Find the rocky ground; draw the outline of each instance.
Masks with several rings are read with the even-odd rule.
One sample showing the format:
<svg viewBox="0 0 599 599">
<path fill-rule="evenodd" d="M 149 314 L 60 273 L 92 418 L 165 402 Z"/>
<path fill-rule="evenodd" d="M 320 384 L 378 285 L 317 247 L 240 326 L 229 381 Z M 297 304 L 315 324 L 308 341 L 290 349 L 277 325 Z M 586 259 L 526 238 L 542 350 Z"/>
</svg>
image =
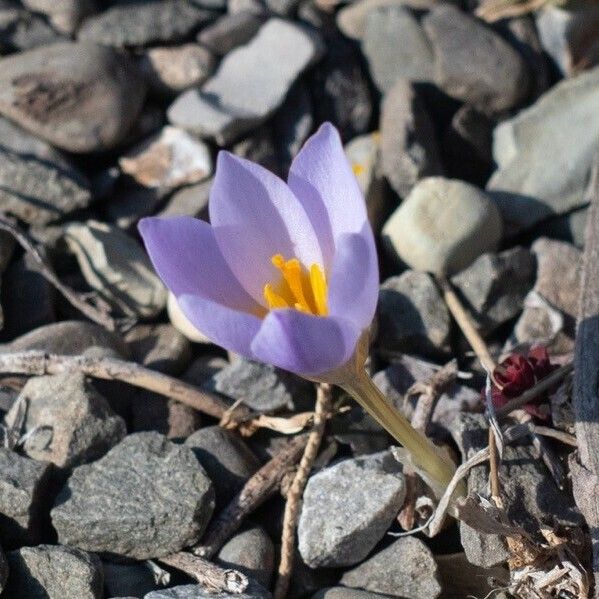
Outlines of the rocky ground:
<svg viewBox="0 0 599 599">
<path fill-rule="evenodd" d="M 593 191 L 590 181 L 599 146 L 599 7 L 582 1 L 570 10 L 547 6 L 534 12 L 502 10 L 499 2 L 413 0 L 179 0 L 0 0 L 0 413 L 3 417 L 0 465 L 0 589 L 2 598 L 271 598 L 279 562 L 285 497 L 300 458 L 315 397 L 315 386 L 287 373 L 226 354 L 191 328 L 152 269 L 135 229 L 139 218 L 152 214 L 205 217 L 217 149 L 226 148 L 283 176 L 305 139 L 325 120 L 336 124 L 365 197 L 379 246 L 382 282 L 369 368 L 390 402 L 423 428 L 461 464 L 488 446 L 484 373 L 453 316 L 438 275 L 446 276 L 494 359 L 543 344 L 556 366 L 572 363 L 580 296 L 584 232 Z M 302 501 L 289 597 L 320 599 L 433 598 L 494 597 L 586 597 L 591 569 L 588 532 L 570 489 L 568 457 L 576 443 L 569 373 L 531 411 L 515 411 L 520 435 L 505 435 L 498 478 L 502 507 L 474 507 L 467 524 L 448 519 L 435 536 L 401 533 L 426 524 L 436 503 L 416 477 L 395 458 L 390 437 L 350 399 L 335 390 L 332 413 Z M 468 471 L 470 496 L 489 498 L 487 463 Z M 135 364 L 194 386 L 178 387 L 172 379 L 158 377 L 157 387 L 131 383 Z M 244 487 L 255 492 L 234 524 L 231 504 Z M 126 361 L 130 370 L 119 377 L 114 360 Z"/>
</svg>

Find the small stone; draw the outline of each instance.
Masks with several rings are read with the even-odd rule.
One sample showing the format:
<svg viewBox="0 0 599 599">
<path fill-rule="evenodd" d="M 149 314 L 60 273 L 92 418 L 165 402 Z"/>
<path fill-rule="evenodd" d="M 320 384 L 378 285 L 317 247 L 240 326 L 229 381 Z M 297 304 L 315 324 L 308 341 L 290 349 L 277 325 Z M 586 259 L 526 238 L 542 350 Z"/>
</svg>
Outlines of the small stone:
<svg viewBox="0 0 599 599">
<path fill-rule="evenodd" d="M 155 93 L 161 96 L 171 96 L 190 88 L 201 84 L 212 74 L 216 61 L 214 56 L 210 50 L 196 44 L 191 43 L 180 46 L 151 48 L 140 58 L 140 69 L 146 77 L 151 88 Z"/>
<path fill-rule="evenodd" d="M 246 482 L 260 468 L 260 462 L 241 438 L 236 434 L 217 425 L 202 428 L 191 435 L 185 440 L 185 445 L 191 449 L 213 483 L 215 491 L 217 505 L 223 507 L 238 493 Z"/>
<path fill-rule="evenodd" d="M 310 568 L 346 566 L 355 564 L 364 559 L 382 538 L 397 515 L 404 501 L 406 490 L 401 465 L 395 460 L 390 451 L 368 456 L 345 460 L 324 469 L 309 478 L 305 491 L 298 529 L 298 546 L 303 559 Z"/>
<path fill-rule="evenodd" d="M 80 355 L 92 348 L 101 348 L 105 356 L 127 358 L 129 354 L 127 347 L 119 336 L 94 323 L 83 321 L 71 320 L 43 326 L 19 337 L 6 346 L 0 346 L 1 351 L 17 352 L 32 351 L 42 351 L 50 354 L 67 355 Z"/>
<path fill-rule="evenodd" d="M 208 209 L 209 193 L 214 179 L 210 178 L 200 183 L 184 187 L 176 191 L 171 195 L 166 204 L 158 214 L 160 216 L 191 216 L 208 221 Z"/>
<path fill-rule="evenodd" d="M 521 312 L 524 299 L 533 286 L 536 272 L 536 261 L 534 255 L 528 250 L 519 246 L 497 254 L 487 253 L 479 257 L 469 266 L 450 280 L 459 292 L 477 327 L 486 334 L 515 317 Z"/>
<path fill-rule="evenodd" d="M 512 234 L 524 230 L 554 214 L 564 214 L 587 203 L 585 192 L 593 163 L 599 147 L 599 112 L 595 109 L 599 102 L 599 66 L 578 76 L 561 81 L 542 96 L 531 106 L 499 124 L 494 133 L 493 154 L 498 167 L 487 186 Z"/>
<path fill-rule="evenodd" d="M 101 222 L 91 220 L 84 223 L 70 223 L 65 228 L 65 240 L 69 248 L 75 255 L 87 283 L 124 315 L 146 318 L 155 317 L 166 307 L 167 292 L 162 282 L 156 274 L 146 253 L 137 241 L 117 228 Z"/>
<path fill-rule="evenodd" d="M 369 63 L 372 76 L 381 93 L 390 90 L 398 80 L 419 81 L 432 81 L 434 76 L 433 55 L 430 43 L 423 29 L 412 11 L 402 5 L 393 5 L 372 10 L 367 16 L 363 47 L 364 53 Z"/>
<path fill-rule="evenodd" d="M 0 52 L 17 52 L 49 44 L 59 40 L 60 36 L 48 24 L 44 19 L 37 15 L 13 5 L 7 6 L 0 4 Z"/>
<path fill-rule="evenodd" d="M 201 90 L 187 90 L 168 109 L 169 120 L 174 124 L 201 136 L 215 139 L 220 146 L 226 145 L 267 119 L 281 105 L 293 83 L 302 72 L 317 59 L 320 53 L 320 44 L 313 34 L 303 28 L 280 19 L 272 18 L 267 21 L 249 43 L 230 52 L 222 61 L 215 75 L 205 83 Z M 248 72 L 252 72 L 252 77 L 247 76 Z"/>
<path fill-rule="evenodd" d="M 142 46 L 159 43 L 170 43 L 183 40 L 212 18 L 213 14 L 185 0 L 147 0 L 142 3 L 124 3 L 115 5 L 100 13 L 85 20 L 78 32 L 78 38 L 82 41 L 117 47 Z"/>
<path fill-rule="evenodd" d="M 92 198 L 88 182 L 78 172 L 65 170 L 42 159 L 17 153 L 0 146 L 0 209 L 4 212 L 15 216 L 29 224 L 36 225 L 44 225 L 64 217 L 73 211 L 85 208 L 91 203 Z"/>
<path fill-rule="evenodd" d="M 209 148 L 205 143 L 190 136 L 186 131 L 170 126 L 165 126 L 161 131 L 135 148 L 126 155 L 119 158 L 119 164 L 123 172 L 129 175 L 137 182 L 146 187 L 160 189 L 165 192 L 186 185 L 197 183 L 212 174 L 213 165 Z"/>
<path fill-rule="evenodd" d="M 406 271 L 402 275 L 391 277 L 382 284 L 378 304 L 378 331 L 377 344 L 381 350 L 391 352 L 402 352 L 433 356 L 446 353 L 449 346 L 450 324 L 449 314 L 441 295 L 430 274 L 414 271 Z"/>
<path fill-rule="evenodd" d="M 224 545 L 218 554 L 216 562 L 220 567 L 235 569 L 255 580 L 267 589 L 273 574 L 275 562 L 275 552 L 273 542 L 263 529 L 259 527 L 253 527 L 234 536 Z"/>
<path fill-rule="evenodd" d="M 45 599 L 51 597 L 71 597 L 79 599 L 103 599 L 103 575 L 101 562 L 97 556 L 74 548 L 51 545 L 40 545 L 36 547 L 24 547 L 8 554 L 10 574 L 4 595 L 8 599 Z"/>
<path fill-rule="evenodd" d="M 142 597 L 147 593 L 154 591 L 157 587 L 152 570 L 147 563 L 132 563 L 128 564 L 103 561 L 102 565 L 104 573 L 104 587 L 106 596 L 111 598 L 132 596 L 130 597 Z"/>
<path fill-rule="evenodd" d="M 448 3 L 441 3 L 433 8 L 423 19 L 423 25 L 433 48 L 435 71 L 435 82 L 449 95 L 487 112 L 500 112 L 514 107 L 525 99 L 529 90 L 529 74 L 527 66 L 516 50 L 480 21 Z"/>
<path fill-rule="evenodd" d="M 210 344 L 211 342 L 206 336 L 193 325 L 185 315 L 179 306 L 175 295 L 171 292 L 169 292 L 167 302 L 167 310 L 170 322 L 174 327 L 190 341 L 197 343 Z"/>
<path fill-rule="evenodd" d="M 94 0 L 22 0 L 22 4 L 30 10 L 47 15 L 53 27 L 58 31 L 65 34 L 72 35 L 78 27 L 82 19 L 92 13 L 95 9 L 95 5 Z"/>
<path fill-rule="evenodd" d="M 408 81 L 400 80 L 386 94 L 382 105 L 381 122 L 381 164 L 383 172 L 392 187 L 400 197 L 405 198 L 420 179 L 427 176 L 443 174 L 443 168 L 432 122 L 421 100 L 413 87 Z"/>
<path fill-rule="evenodd" d="M 83 374 L 75 372 L 48 376 L 39 376 L 30 378 L 22 389 L 19 400 L 26 402 L 27 409 L 22 433 L 31 435 L 24 444 L 24 451 L 30 457 L 37 460 L 51 462 L 62 468 L 69 468 L 92 461 L 103 455 L 126 435 L 126 427 L 122 418 L 114 414 L 105 399 L 89 383 Z M 16 403 L 6 416 L 6 420 L 9 425 L 14 425 L 18 417 L 20 404 Z M 33 435 L 34 430 L 45 431 L 46 435 Z"/>
<path fill-rule="evenodd" d="M 386 548 L 376 553 L 361 564 L 343 574 L 340 581 L 343 585 L 386 594 L 407 599 L 433 599 L 440 595 L 442 589 L 440 584 L 437 566 L 430 550 L 424 543 L 415 537 L 404 537 L 396 540 Z"/>
<path fill-rule="evenodd" d="M 524 528 L 530 535 L 538 534 L 539 523 L 578 526 L 582 519 L 570 498 L 564 491 L 558 489 L 548 470 L 535 454 L 531 446 L 506 444 L 500 466 L 499 473 L 503 499 L 509 521 Z M 460 536 L 468 560 L 477 566 L 490 567 L 505 562 L 509 554 L 500 536 L 482 533 L 464 523 L 460 523 Z M 471 458 L 477 451 L 487 446 L 488 440 L 488 427 L 483 414 L 462 414 L 455 418 L 452 434 L 462 453 L 464 460 Z M 488 485 L 488 468 L 486 464 L 477 466 L 470 470 L 468 481 L 468 492 L 486 495 Z"/>
<path fill-rule="evenodd" d="M 269 365 L 240 358 L 216 374 L 209 385 L 209 387 L 235 400 L 242 400 L 244 404 L 253 410 L 262 413 L 272 412 L 283 409 L 294 410 L 310 401 L 313 396 L 311 384 L 293 374 Z"/>
<path fill-rule="evenodd" d="M 175 445 L 159 434 L 149 432 L 130 435 L 97 462 L 76 468 L 57 498 L 51 517 L 60 542 L 91 551 L 102 552 L 144 560 L 176 552 L 197 542 L 204 531 L 214 509 L 214 493 L 212 485 L 191 450 L 187 447 Z"/>
<path fill-rule="evenodd" d="M 357 589 L 351 589 L 347 587 L 332 587 L 327 589 L 323 589 L 314 594 L 311 599 L 389 599 L 390 596 Z"/>
<path fill-rule="evenodd" d="M 483 253 L 495 250 L 502 238 L 502 221 L 498 210 L 488 196 L 477 188 L 461 181 L 435 177 L 429 177 L 417 183 L 400 207 L 396 209 L 383 228 L 383 239 L 392 253 L 401 259 L 412 268 L 439 274 L 453 274 L 465 268 Z"/>
<path fill-rule="evenodd" d="M 123 140 L 139 114 L 145 95 L 145 86 L 132 64 L 125 56 L 105 47 L 65 42 L 37 48 L 0 59 L 0 113 L 15 121 L 27 130 L 60 148 L 77 153 L 82 153 L 109 149 Z"/>
<path fill-rule="evenodd" d="M 0 446 L 0 534 L 3 546 L 16 546 L 24 544 L 35 544 L 41 540 L 46 524 L 50 489 L 52 474 L 52 465 L 48 463 L 35 461 Z"/>
<path fill-rule="evenodd" d="M 173 587 L 167 589 L 155 591 L 145 595 L 144 599 L 272 599 L 271 593 L 254 581 L 250 581 L 248 588 L 243 593 L 230 593 L 225 591 L 217 592 L 205 588 L 200 585 L 185 585 Z"/>
<path fill-rule="evenodd" d="M 571 244 L 542 237 L 533 243 L 532 250 L 536 257 L 538 265 L 537 275 L 534 290 L 538 293 L 554 307 L 573 319 L 577 319 L 581 287 L 582 265 L 582 252 Z"/>
<path fill-rule="evenodd" d="M 365 199 L 369 221 L 374 231 L 379 232 L 388 213 L 388 201 L 387 188 L 381 173 L 381 135 L 376 132 L 354 137 L 344 148 L 346 156 L 351 166 Z"/>
<path fill-rule="evenodd" d="M 243 10 L 238 12 L 225 14 L 203 29 L 198 35 L 197 40 L 210 51 L 219 56 L 224 56 L 237 47 L 249 43 L 258 31 L 264 21 L 264 18 L 250 10 Z"/>
</svg>

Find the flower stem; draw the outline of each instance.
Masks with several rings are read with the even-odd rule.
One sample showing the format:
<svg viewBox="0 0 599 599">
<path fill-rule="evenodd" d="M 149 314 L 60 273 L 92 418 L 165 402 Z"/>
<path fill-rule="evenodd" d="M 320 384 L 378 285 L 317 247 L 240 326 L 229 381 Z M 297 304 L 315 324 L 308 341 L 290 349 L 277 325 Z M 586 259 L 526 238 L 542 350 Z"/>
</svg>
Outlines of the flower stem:
<svg viewBox="0 0 599 599">
<path fill-rule="evenodd" d="M 413 428 L 408 419 L 391 405 L 369 377 L 365 370 L 359 369 L 348 369 L 345 376 L 338 384 L 369 412 L 373 418 L 410 452 L 415 466 L 425 472 L 438 491 L 443 492 L 453 477 L 456 468 L 449 458 L 423 434 Z"/>
</svg>

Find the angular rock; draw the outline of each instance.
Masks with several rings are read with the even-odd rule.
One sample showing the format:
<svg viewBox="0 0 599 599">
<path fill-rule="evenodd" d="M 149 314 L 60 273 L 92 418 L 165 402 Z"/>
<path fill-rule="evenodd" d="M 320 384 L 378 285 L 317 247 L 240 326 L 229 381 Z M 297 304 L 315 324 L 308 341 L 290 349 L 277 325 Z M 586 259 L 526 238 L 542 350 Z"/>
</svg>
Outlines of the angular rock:
<svg viewBox="0 0 599 599">
<path fill-rule="evenodd" d="M 529 72 L 526 64 L 516 50 L 480 21 L 448 3 L 441 3 L 433 8 L 423 19 L 423 25 L 433 47 L 435 83 L 449 95 L 474 106 L 485 112 L 500 112 L 516 106 L 526 98 L 529 90 Z"/>
<path fill-rule="evenodd" d="M 51 513 L 53 524 L 58 534 L 59 542 L 87 550 L 129 557 L 140 560 L 150 559 L 178 551 L 196 542 L 202 534 L 214 510 L 214 492 L 210 481 L 189 448 L 175 445 L 158 433 L 137 433 L 127 437 L 102 458 L 94 463 L 76 468 L 57 498 L 54 508 Z"/>
<path fill-rule="evenodd" d="M 271 593 L 254 581 L 250 581 L 248 588 L 243 593 L 215 592 L 205 588 L 200 585 L 185 585 L 173 587 L 166 589 L 152 592 L 144 596 L 144 599 L 272 599 Z"/>
<path fill-rule="evenodd" d="M 346 586 L 359 588 L 406 599 L 433 599 L 440 595 L 441 589 L 437 566 L 431 551 L 424 543 L 415 537 L 404 537 L 396 540 L 386 548 L 376 553 L 361 564 L 343 574 L 340 583 Z"/>
<path fill-rule="evenodd" d="M 208 220 L 208 207 L 209 193 L 214 179 L 210 178 L 200 183 L 184 187 L 178 190 L 171 195 L 166 204 L 158 214 L 160 216 L 178 216 L 182 215 L 200 218 L 203 220 Z"/>
<path fill-rule="evenodd" d="M 249 43 L 230 52 L 222 61 L 215 75 L 199 90 L 190 90 L 181 95 L 168 109 L 169 120 L 174 124 L 201 136 L 215 139 L 220 146 L 225 145 L 265 120 L 280 106 L 294 81 L 320 55 L 320 45 L 316 38 L 305 29 L 286 21 L 274 18 L 267 21 Z"/>
<path fill-rule="evenodd" d="M 46 524 L 52 473 L 52 464 L 34 461 L 1 446 L 0 451 L 0 534 L 3 546 L 7 547 L 25 544 L 35 544 L 41 540 Z"/>
<path fill-rule="evenodd" d="M 372 76 L 380 91 L 385 92 L 391 89 L 398 80 L 419 81 L 432 81 L 434 76 L 433 53 L 429 40 L 414 13 L 404 6 L 393 5 L 375 9 L 368 13 L 366 20 L 366 27 L 363 43 L 364 53 L 369 63 Z"/>
<path fill-rule="evenodd" d="M 0 4 L 0 52 L 16 52 L 30 49 L 39 46 L 47 45 L 59 40 L 60 36 L 48 24 L 43 18 L 14 5 L 6 5 Z"/>
<path fill-rule="evenodd" d="M 354 565 L 364 559 L 383 536 L 397 515 L 403 503 L 406 492 L 402 468 L 389 451 L 368 456 L 345 460 L 324 469 L 311 477 L 306 487 L 298 529 L 298 547 L 304 561 L 312 568 Z"/>
<path fill-rule="evenodd" d="M 437 356 L 446 352 L 449 344 L 450 320 L 448 311 L 438 289 L 431 276 L 426 273 L 414 271 L 406 271 L 402 275 L 389 278 L 382 284 L 378 304 L 378 330 L 377 343 L 382 351 L 414 353 L 424 355 Z"/>
<path fill-rule="evenodd" d="M 92 13 L 95 9 L 95 4 L 94 0 L 22 0 L 22 4 L 30 10 L 47 15 L 52 25 L 56 30 L 69 35 L 74 33 L 82 19 Z"/>
<path fill-rule="evenodd" d="M 88 182 L 75 171 L 64 170 L 57 166 L 35 157 L 16 153 L 0 145 L 0 211 L 11 214 L 31 225 L 44 225 L 62 218 L 74 211 L 88 206 L 92 199 Z"/>
<path fill-rule="evenodd" d="M 246 482 L 260 468 L 260 462 L 245 443 L 238 435 L 219 426 L 209 426 L 196 431 L 186 439 L 185 445 L 191 449 L 213 483 L 215 491 L 217 505 L 224 507 L 241 489 Z"/>
<path fill-rule="evenodd" d="M 213 165 L 210 150 L 206 144 L 194 138 L 183 130 L 170 126 L 165 126 L 161 131 L 135 148 L 119 159 L 119 164 L 123 172 L 130 176 L 138 183 L 146 187 L 159 189 L 166 192 L 182 186 L 197 183 L 212 174 Z"/>
<path fill-rule="evenodd" d="M 137 241 L 120 230 L 105 223 L 90 220 L 85 223 L 71 223 L 65 227 L 65 240 L 69 248 L 75 255 L 87 283 L 123 314 L 143 318 L 151 318 L 160 313 L 166 306 L 167 292 L 162 282 L 156 274 L 146 253 Z"/>
<path fill-rule="evenodd" d="M 569 495 L 557 487 L 549 472 L 526 440 L 522 445 L 506 444 L 499 472 L 502 495 L 509 520 L 522 527 L 532 535 L 538 534 L 539 521 L 548 525 L 557 524 L 576 526 L 582 519 Z M 508 553 L 501 536 L 484 534 L 464 523 L 460 523 L 460 536 L 467 558 L 471 563 L 484 567 L 490 567 L 506 561 Z M 455 419 L 452 434 L 462 453 L 464 461 L 488 444 L 488 429 L 484 416 L 480 414 L 461 414 Z M 488 468 L 486 464 L 471 469 L 468 480 L 468 492 L 486 495 L 488 483 Z"/>
<path fill-rule="evenodd" d="M 450 275 L 464 269 L 483 253 L 495 250 L 502 237 L 502 220 L 498 210 L 488 196 L 477 188 L 461 181 L 435 177 L 429 177 L 419 182 L 400 206 L 396 209 L 383 228 L 383 239 L 392 253 L 414 269 Z"/>
<path fill-rule="evenodd" d="M 296 409 L 312 399 L 312 386 L 304 380 L 292 374 L 272 366 L 240 358 L 216 374 L 208 386 L 221 393 L 235 400 L 242 400 L 245 405 L 258 412 L 272 412 L 286 408 L 292 410 Z"/>
<path fill-rule="evenodd" d="M 392 187 L 400 197 L 405 198 L 417 182 L 424 177 L 443 174 L 443 167 L 432 121 L 414 88 L 409 82 L 402 80 L 394 84 L 384 97 L 382 108 L 380 128 L 381 132 L 381 163 L 383 172 Z"/>
<path fill-rule="evenodd" d="M 274 544 L 265 531 L 259 527 L 253 527 L 234 536 L 222 547 L 216 559 L 216 563 L 222 567 L 235 569 L 245 574 L 259 583 L 266 588 L 270 587 L 270 582 L 274 570 L 275 560 Z"/>
<path fill-rule="evenodd" d="M 159 43 L 176 42 L 184 39 L 212 18 L 213 14 L 185 0 L 147 0 L 141 3 L 124 3 L 115 5 L 100 13 L 85 20 L 78 32 L 78 38 L 82 41 L 117 47 L 142 46 Z"/>
<path fill-rule="evenodd" d="M 45 599 L 49 597 L 71 597 L 79 599 L 103 599 L 103 575 L 101 562 L 97 556 L 74 548 L 51 545 L 40 545 L 36 547 L 24 547 L 8 554 L 10 574 L 4 595 L 9 599 Z"/>
<path fill-rule="evenodd" d="M 258 31 L 264 20 L 264 18 L 250 10 L 243 10 L 238 12 L 225 14 L 203 29 L 198 35 L 197 40 L 210 51 L 219 56 L 224 56 L 232 50 L 237 47 L 248 43 Z"/>
<path fill-rule="evenodd" d="M 171 96 L 202 83 L 212 74 L 216 61 L 214 56 L 210 50 L 196 44 L 190 43 L 179 46 L 171 47 L 157 47 L 149 49 L 140 59 L 140 69 L 146 77 L 151 88 L 156 94 L 161 95 Z"/>
<path fill-rule="evenodd" d="M 42 47 L 0 59 L 0 113 L 15 121 L 24 128 L 54 145 L 72 152 L 84 153 L 112 148 L 124 138 L 139 114 L 145 95 L 145 88 L 132 63 L 124 56 L 106 47 L 66 42 Z"/>
<path fill-rule="evenodd" d="M 477 327 L 486 334 L 518 315 L 522 310 L 524 299 L 533 286 L 536 272 L 536 261 L 534 256 L 528 249 L 518 246 L 497 254 L 487 253 L 479 257 L 469 266 L 451 279 L 452 283 L 458 290 Z"/>
<path fill-rule="evenodd" d="M 91 385 L 82 373 L 68 373 L 46 376 L 31 377 L 21 391 L 20 400 L 26 402 L 27 408 L 22 433 L 31 435 L 24 445 L 24 451 L 30 457 L 37 460 L 51 462 L 62 468 L 71 468 L 97 459 L 122 440 L 126 434 L 126 426 L 122 418 L 113 413 L 108 403 Z M 6 420 L 12 427 L 17 421 L 20 404 L 15 404 L 6 416 Z M 36 429 L 39 434 L 33 434 Z"/>
<path fill-rule="evenodd" d="M 493 155 L 498 166 L 487 187 L 513 234 L 528 228 L 553 214 L 563 214 L 586 203 L 585 192 L 594 158 L 599 148 L 599 116 L 596 107 L 599 102 L 599 66 L 575 77 L 560 82 L 543 95 L 531 106 L 510 119 L 504 121 L 495 129 L 494 136 Z"/>
</svg>

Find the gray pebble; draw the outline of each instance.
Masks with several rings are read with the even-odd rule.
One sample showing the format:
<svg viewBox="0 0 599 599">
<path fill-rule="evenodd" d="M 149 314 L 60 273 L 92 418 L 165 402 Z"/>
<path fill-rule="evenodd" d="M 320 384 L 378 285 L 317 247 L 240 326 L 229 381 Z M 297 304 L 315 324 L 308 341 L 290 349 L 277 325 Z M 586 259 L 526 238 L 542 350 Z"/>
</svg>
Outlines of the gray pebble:
<svg viewBox="0 0 599 599">
<path fill-rule="evenodd" d="M 249 587 L 242 593 L 214 592 L 205 588 L 200 585 L 188 585 L 178 586 L 167 589 L 152 592 L 144 596 L 144 599 L 272 599 L 271 593 L 255 582 L 251 581 Z"/>
<path fill-rule="evenodd" d="M 258 31 L 264 20 L 262 17 L 249 10 L 226 14 L 220 17 L 213 23 L 202 29 L 197 38 L 200 43 L 218 56 L 223 56 L 235 48 L 248 43 Z"/>
</svg>

